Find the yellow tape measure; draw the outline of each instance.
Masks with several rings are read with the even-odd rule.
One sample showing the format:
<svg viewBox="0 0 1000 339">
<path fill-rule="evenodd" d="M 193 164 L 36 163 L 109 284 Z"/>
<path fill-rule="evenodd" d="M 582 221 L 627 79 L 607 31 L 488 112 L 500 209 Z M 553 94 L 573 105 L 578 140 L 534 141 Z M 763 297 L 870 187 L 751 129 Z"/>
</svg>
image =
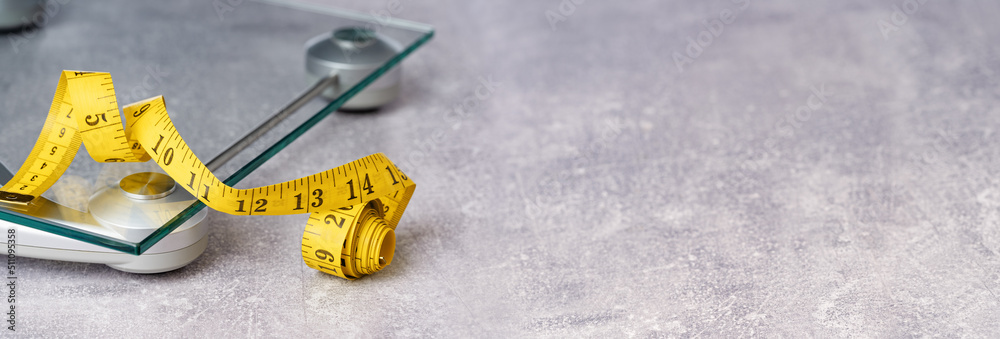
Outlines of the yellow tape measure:
<svg viewBox="0 0 1000 339">
<path fill-rule="evenodd" d="M 99 162 L 143 162 L 152 159 L 182 187 L 212 209 L 234 215 L 262 215 L 311 214 L 302 241 L 303 258 L 308 267 L 351 280 L 375 272 L 391 263 L 395 241 L 394 231 L 416 185 L 382 154 L 374 154 L 326 171 L 278 184 L 250 189 L 235 189 L 224 184 L 197 158 L 177 132 L 169 117 L 162 96 L 125 106 L 119 114 L 111 76 L 107 73 L 63 71 L 50 111 L 40 135 L 28 158 L 12 179 L 0 189 L 0 201 L 26 205 L 51 187 L 69 166 L 82 142 L 93 159 Z"/>
</svg>

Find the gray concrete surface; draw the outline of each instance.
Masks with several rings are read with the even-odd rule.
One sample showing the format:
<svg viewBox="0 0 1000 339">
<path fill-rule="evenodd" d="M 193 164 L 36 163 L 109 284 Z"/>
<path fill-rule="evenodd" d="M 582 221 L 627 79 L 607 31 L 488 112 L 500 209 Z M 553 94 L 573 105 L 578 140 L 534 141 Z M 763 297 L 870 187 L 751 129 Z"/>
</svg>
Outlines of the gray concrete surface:
<svg viewBox="0 0 1000 339">
<path fill-rule="evenodd" d="M 588 1 L 564 8 L 553 27 L 545 12 L 561 13 L 559 0 L 528 2 L 405 1 L 396 16 L 436 25 L 436 38 L 407 61 L 403 98 L 374 115 L 338 114 L 327 119 L 242 183 L 248 188 L 319 171 L 368 153 L 383 152 L 402 164 L 419 187 L 400 225 L 395 263 L 380 273 L 350 283 L 306 268 L 298 253 L 303 216 L 245 218 L 211 213 L 210 249 L 190 266 L 171 273 L 145 276 L 118 272 L 105 266 L 23 259 L 19 333 L 33 336 L 248 337 L 535 337 L 994 337 L 1000 334 L 1000 190 L 997 185 L 1000 72 L 998 4 L 987 1 L 750 1 L 745 9 L 730 1 Z M 699 49 L 687 45 L 728 9 L 736 18 Z M 386 2 L 328 2 L 363 11 L 386 9 Z M 501 83 L 487 98 L 474 99 L 481 77 Z M 452 107 L 463 104 L 477 107 L 457 116 Z M 679 70 L 673 53 L 690 58 Z"/>
</svg>

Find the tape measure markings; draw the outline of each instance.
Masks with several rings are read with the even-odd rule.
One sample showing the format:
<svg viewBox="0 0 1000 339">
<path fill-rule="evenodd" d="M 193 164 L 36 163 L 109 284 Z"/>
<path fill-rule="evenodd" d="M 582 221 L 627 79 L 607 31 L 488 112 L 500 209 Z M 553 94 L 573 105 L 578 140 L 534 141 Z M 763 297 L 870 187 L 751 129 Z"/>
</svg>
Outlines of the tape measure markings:
<svg viewBox="0 0 1000 339">
<path fill-rule="evenodd" d="M 0 201 L 26 204 L 51 187 L 65 171 L 82 144 L 86 144 L 89 155 L 97 162 L 139 162 L 153 160 L 184 189 L 211 208 L 228 214 L 241 215 L 263 215 L 310 214 L 303 240 L 303 248 L 321 248 L 313 252 L 315 260 L 304 254 L 304 261 L 313 268 L 349 279 L 372 273 L 387 264 L 383 247 L 394 247 L 394 230 L 415 186 L 403 173 L 382 154 L 374 154 L 328 170 L 290 181 L 251 189 L 235 189 L 220 181 L 194 153 L 180 135 L 169 117 L 163 97 L 156 97 L 125 106 L 119 115 L 112 80 L 108 73 L 64 71 L 60 78 L 49 114 L 29 157 L 11 180 L 0 188 Z M 316 260 L 327 260 L 335 264 L 340 258 L 341 270 L 319 264 Z M 338 185 L 337 175 L 342 175 L 345 181 Z M 306 233 L 319 234 L 316 238 L 306 237 Z"/>
</svg>

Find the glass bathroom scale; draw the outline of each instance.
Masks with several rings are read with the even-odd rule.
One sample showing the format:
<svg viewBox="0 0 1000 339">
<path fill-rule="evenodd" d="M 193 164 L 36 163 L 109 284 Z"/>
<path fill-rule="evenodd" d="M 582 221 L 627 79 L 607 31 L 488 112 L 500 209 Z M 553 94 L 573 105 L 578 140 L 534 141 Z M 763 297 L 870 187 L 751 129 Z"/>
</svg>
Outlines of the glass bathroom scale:
<svg viewBox="0 0 1000 339">
<path fill-rule="evenodd" d="M 329 114 L 337 110 L 392 71 L 407 56 L 432 37 L 433 27 L 386 16 L 377 17 L 326 7 L 289 2 L 220 1 L 166 2 L 117 0 L 96 2 L 49 2 L 49 9 L 38 16 L 36 27 L 20 27 L 0 34 L 0 140 L 0 183 L 6 182 L 28 157 L 44 123 L 62 70 L 109 72 L 113 78 L 119 107 L 155 96 L 164 95 L 172 121 L 197 156 L 208 163 L 266 122 L 292 99 L 312 85 L 305 70 L 305 46 L 310 39 L 347 27 L 360 28 L 392 41 L 398 48 L 363 75 L 341 81 L 338 92 L 326 99 L 313 99 L 230 157 L 213 172 L 232 187 Z M 154 163 L 97 163 L 88 156 L 84 145 L 63 177 L 34 203 L 44 205 L 39 209 L 26 209 L 5 205 L 0 207 L 0 220 L 125 253 L 140 255 L 206 207 L 181 189 L 180 203 L 161 211 L 162 225 L 138 237 L 124 235 L 90 219 L 90 198 L 102 190 L 117 189 L 121 178 L 137 172 L 164 172 Z"/>
</svg>

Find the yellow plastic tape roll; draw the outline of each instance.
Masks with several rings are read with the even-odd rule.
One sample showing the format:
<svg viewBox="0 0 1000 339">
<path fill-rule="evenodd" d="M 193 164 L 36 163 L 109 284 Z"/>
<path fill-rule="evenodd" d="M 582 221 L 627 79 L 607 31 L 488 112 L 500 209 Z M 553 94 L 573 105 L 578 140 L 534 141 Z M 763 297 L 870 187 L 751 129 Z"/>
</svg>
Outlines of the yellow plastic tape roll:
<svg viewBox="0 0 1000 339">
<path fill-rule="evenodd" d="M 64 71 L 60 78 L 52 105 L 42 131 L 28 158 L 12 179 L 0 189 L 0 202 L 28 204 L 52 186 L 69 166 L 82 142 L 93 159 L 99 162 L 143 162 L 152 159 L 182 187 L 212 209 L 234 215 L 265 215 L 310 214 L 302 242 L 303 259 L 307 265 L 321 271 L 351 280 L 375 272 L 391 263 L 395 241 L 394 231 L 416 185 L 382 154 L 374 154 L 326 171 L 278 184 L 250 189 L 235 189 L 224 184 L 197 158 L 175 129 L 169 117 L 162 96 L 125 106 L 119 114 L 111 77 L 109 73 Z"/>
</svg>

